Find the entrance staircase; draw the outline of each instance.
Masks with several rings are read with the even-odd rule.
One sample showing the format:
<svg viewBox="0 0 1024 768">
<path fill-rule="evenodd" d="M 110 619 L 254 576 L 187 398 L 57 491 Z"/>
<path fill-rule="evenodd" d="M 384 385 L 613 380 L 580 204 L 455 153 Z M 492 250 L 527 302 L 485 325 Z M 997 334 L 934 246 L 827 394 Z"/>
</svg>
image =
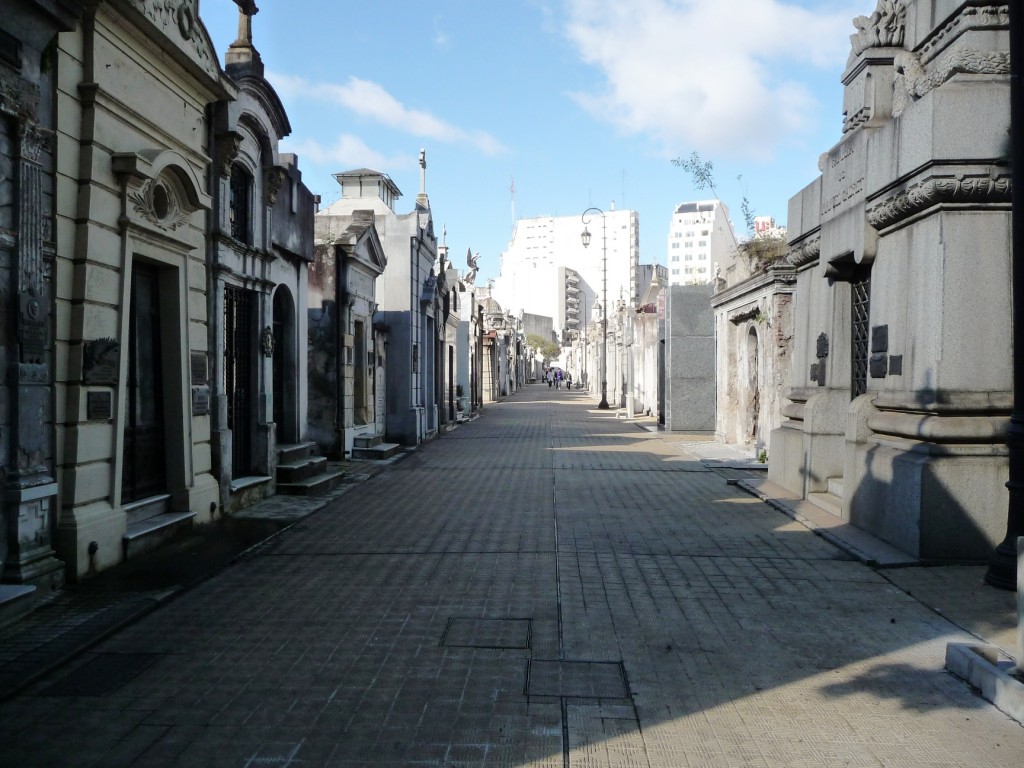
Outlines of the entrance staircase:
<svg viewBox="0 0 1024 768">
<path fill-rule="evenodd" d="M 315 454 L 317 448 L 315 441 L 295 444 L 278 444 L 277 449 L 276 487 L 279 494 L 292 495 L 324 495 L 341 482 L 345 474 L 338 466 L 329 464 L 326 458 Z"/>
<path fill-rule="evenodd" d="M 383 442 L 383 435 L 361 435 L 354 438 L 352 457 L 356 459 L 377 460 L 385 460 L 401 452 L 402 448 L 400 444 Z"/>
</svg>

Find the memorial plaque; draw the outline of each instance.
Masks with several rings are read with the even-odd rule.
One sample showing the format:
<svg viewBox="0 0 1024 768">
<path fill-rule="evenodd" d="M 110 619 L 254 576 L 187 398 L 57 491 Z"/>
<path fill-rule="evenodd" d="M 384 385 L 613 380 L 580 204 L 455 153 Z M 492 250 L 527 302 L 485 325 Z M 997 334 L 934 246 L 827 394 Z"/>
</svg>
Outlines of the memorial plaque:
<svg viewBox="0 0 1024 768">
<path fill-rule="evenodd" d="M 889 357 L 889 375 L 902 375 L 902 355 L 894 355 Z"/>
<path fill-rule="evenodd" d="M 112 419 L 112 393 L 108 391 L 87 392 L 87 420 L 92 421 L 107 421 Z"/>
<path fill-rule="evenodd" d="M 888 369 L 888 359 L 886 355 L 882 353 L 871 354 L 869 361 L 869 373 L 872 378 L 883 378 L 887 375 Z"/>
<path fill-rule="evenodd" d="M 208 387 L 194 387 L 192 390 L 192 412 L 193 416 L 200 416 L 209 415 L 210 411 L 210 395 Z"/>
<path fill-rule="evenodd" d="M 83 342 L 83 383 L 90 385 L 107 385 L 112 386 L 117 385 L 120 354 L 120 344 L 109 337 L 95 340 Z"/>
<path fill-rule="evenodd" d="M 871 353 L 885 353 L 888 349 L 888 325 L 880 325 L 872 328 Z"/>
<path fill-rule="evenodd" d="M 204 386 L 208 383 L 208 359 L 205 352 L 191 352 L 191 385 Z"/>
</svg>

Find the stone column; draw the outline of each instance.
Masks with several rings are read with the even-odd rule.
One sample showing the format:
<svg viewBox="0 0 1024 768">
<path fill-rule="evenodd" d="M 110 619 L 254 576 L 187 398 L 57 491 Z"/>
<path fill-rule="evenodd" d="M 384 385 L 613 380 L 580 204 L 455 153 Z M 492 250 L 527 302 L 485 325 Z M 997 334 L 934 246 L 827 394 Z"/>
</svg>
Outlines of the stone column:
<svg viewBox="0 0 1024 768">
<path fill-rule="evenodd" d="M 63 585 L 64 569 L 51 546 L 57 489 L 53 470 L 51 336 L 51 302 L 48 265 L 44 256 L 47 242 L 52 236 L 44 206 L 44 170 L 40 159 L 49 152 L 51 133 L 27 120 L 20 123 L 17 159 L 15 263 L 12 278 L 19 298 L 15 321 L 16 356 L 10 362 L 9 376 L 12 414 L 11 444 L 4 491 L 3 510 L 7 544 L 2 581 L 9 583 L 28 583 L 55 589 Z"/>
</svg>

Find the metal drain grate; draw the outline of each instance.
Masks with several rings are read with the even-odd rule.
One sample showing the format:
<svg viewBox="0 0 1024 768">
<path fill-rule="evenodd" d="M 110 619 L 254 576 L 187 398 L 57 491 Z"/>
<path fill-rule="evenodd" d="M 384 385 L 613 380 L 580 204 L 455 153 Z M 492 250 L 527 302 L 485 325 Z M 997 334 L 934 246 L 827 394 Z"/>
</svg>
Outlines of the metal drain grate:
<svg viewBox="0 0 1024 768">
<path fill-rule="evenodd" d="M 446 647 L 462 647 L 492 649 L 530 649 L 532 627 L 531 620 L 526 618 L 488 619 L 454 617 L 449 619 L 439 645 Z"/>
<path fill-rule="evenodd" d="M 630 699 L 623 664 L 618 662 L 548 660 L 534 659 L 527 662 L 525 694 L 529 696 L 612 699 Z"/>
<path fill-rule="evenodd" d="M 129 654 L 109 653 L 101 653 L 72 672 L 40 692 L 44 696 L 104 696 L 113 693 L 132 680 L 161 658 L 162 654 L 146 653 Z"/>
</svg>

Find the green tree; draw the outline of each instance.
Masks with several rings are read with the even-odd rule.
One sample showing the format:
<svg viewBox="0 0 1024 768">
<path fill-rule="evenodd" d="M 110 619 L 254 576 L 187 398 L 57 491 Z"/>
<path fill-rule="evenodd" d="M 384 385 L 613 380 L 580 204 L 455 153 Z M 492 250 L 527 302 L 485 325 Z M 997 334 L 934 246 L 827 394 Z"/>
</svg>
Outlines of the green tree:
<svg viewBox="0 0 1024 768">
<path fill-rule="evenodd" d="M 745 256 L 755 272 L 760 271 L 786 256 L 786 238 L 776 235 L 755 235 L 755 210 L 745 194 L 741 201 L 741 210 L 747 228 L 748 240 L 738 246 L 738 251 Z M 693 152 L 686 158 L 678 157 L 672 160 L 673 165 L 681 168 L 690 175 L 694 186 L 699 190 L 709 189 L 717 199 L 721 199 L 716 187 L 713 162 L 709 160 L 705 161 L 699 153 Z M 736 180 L 742 182 L 742 174 Z"/>
<path fill-rule="evenodd" d="M 527 342 L 529 346 L 537 350 L 546 362 L 556 358 L 561 354 L 561 348 L 557 343 L 538 334 L 527 334 Z"/>
</svg>

